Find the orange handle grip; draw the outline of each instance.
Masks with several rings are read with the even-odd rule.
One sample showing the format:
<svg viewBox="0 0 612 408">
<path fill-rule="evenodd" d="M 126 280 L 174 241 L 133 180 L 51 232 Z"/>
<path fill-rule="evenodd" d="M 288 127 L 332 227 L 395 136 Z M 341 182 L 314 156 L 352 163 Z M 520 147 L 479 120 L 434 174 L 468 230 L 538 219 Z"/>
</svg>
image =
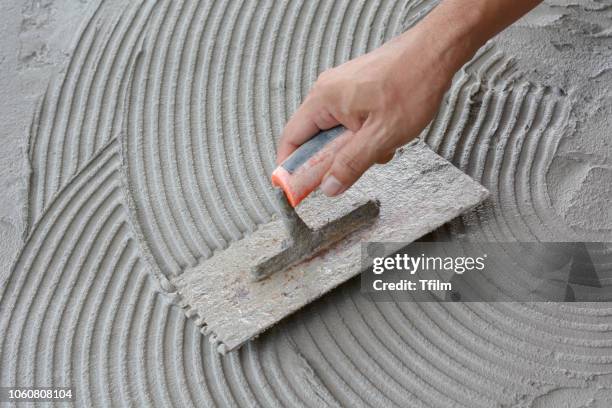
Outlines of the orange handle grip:
<svg viewBox="0 0 612 408">
<path fill-rule="evenodd" d="M 323 178 L 332 165 L 335 154 L 346 141 L 345 127 L 339 126 L 319 133 L 301 146 L 295 151 L 272 172 L 272 184 L 283 189 L 289 203 L 295 207 L 313 191 L 319 186 Z"/>
</svg>

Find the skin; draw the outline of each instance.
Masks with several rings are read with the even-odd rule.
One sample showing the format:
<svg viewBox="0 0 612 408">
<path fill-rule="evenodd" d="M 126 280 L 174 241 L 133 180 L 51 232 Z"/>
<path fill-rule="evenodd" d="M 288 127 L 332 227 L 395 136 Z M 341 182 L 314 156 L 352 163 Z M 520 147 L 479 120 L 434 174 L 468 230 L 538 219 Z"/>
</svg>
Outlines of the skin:
<svg viewBox="0 0 612 408">
<path fill-rule="evenodd" d="M 474 56 L 475 52 L 491 38 L 539 4 L 541 0 L 443 0 L 438 6 L 413 28 L 386 43 L 376 50 L 321 73 L 305 100 L 291 118 L 283 131 L 277 151 L 278 165 L 303 143 L 320 131 L 342 124 L 347 128 L 350 135 L 349 140 L 337 153 L 319 188 L 329 197 L 341 194 L 375 163 L 385 164 L 393 157 L 395 150 L 417 137 L 435 115 L 456 71 Z"/>
</svg>

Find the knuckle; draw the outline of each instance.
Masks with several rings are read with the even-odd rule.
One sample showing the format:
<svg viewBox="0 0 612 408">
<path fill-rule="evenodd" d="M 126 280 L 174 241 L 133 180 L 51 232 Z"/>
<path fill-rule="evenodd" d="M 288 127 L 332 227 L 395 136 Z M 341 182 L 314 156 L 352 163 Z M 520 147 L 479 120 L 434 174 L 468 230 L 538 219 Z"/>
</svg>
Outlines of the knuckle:
<svg viewBox="0 0 612 408">
<path fill-rule="evenodd" d="M 332 71 L 332 69 L 328 69 L 324 71 L 323 71 L 318 75 L 316 83 L 317 82 L 326 82 L 327 78 L 328 80 L 331 75 Z"/>
<path fill-rule="evenodd" d="M 338 153 L 337 159 L 339 163 L 346 172 L 348 176 L 354 179 L 358 178 L 364 171 L 364 164 L 362 160 L 356 156 L 348 155 L 344 153 Z"/>
<path fill-rule="evenodd" d="M 317 78 L 312 88 L 320 92 L 325 91 L 335 82 L 335 77 L 333 69 L 329 69 L 320 73 Z"/>
<path fill-rule="evenodd" d="M 325 86 L 318 82 L 316 82 L 311 89 L 307 97 L 308 100 L 313 103 L 319 103 L 323 102 L 326 98 L 326 91 Z"/>
<path fill-rule="evenodd" d="M 365 145 L 365 148 L 370 155 L 375 157 L 379 157 L 387 153 L 389 149 L 386 145 L 387 145 L 385 138 L 377 135 L 368 139 Z"/>
<path fill-rule="evenodd" d="M 331 126 L 335 123 L 335 119 L 331 113 L 326 109 L 321 109 L 315 117 L 314 120 L 315 124 L 321 129 L 325 129 Z"/>
</svg>

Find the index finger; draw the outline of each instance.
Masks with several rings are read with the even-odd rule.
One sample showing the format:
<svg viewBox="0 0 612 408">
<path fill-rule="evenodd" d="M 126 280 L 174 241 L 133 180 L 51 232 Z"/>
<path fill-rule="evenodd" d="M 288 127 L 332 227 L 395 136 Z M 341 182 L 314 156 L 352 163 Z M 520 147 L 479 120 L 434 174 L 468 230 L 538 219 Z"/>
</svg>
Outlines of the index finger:
<svg viewBox="0 0 612 408">
<path fill-rule="evenodd" d="M 319 132 L 320 130 L 314 120 L 315 105 L 308 98 L 294 113 L 283 130 L 279 143 L 277 153 L 277 165 L 283 161 L 302 144 Z"/>
</svg>

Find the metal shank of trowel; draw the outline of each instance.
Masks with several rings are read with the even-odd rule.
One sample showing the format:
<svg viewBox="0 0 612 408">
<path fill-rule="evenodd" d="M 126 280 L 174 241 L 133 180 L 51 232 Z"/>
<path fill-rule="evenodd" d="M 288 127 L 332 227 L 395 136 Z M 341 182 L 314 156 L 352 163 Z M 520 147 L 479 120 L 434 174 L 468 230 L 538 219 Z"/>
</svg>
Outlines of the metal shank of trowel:
<svg viewBox="0 0 612 408">
<path fill-rule="evenodd" d="M 375 200 L 368 200 L 343 216 L 328 223 L 316 230 L 311 229 L 299 216 L 295 210 L 288 202 L 282 190 L 276 188 L 276 194 L 278 198 L 280 218 L 288 232 L 289 239 L 283 243 L 283 248 L 279 253 L 264 260 L 252 268 L 252 276 L 255 281 L 260 280 L 274 273 L 285 269 L 303 260 L 343 238 L 352 232 L 366 225 L 373 223 L 379 213 L 379 202 Z"/>
</svg>

